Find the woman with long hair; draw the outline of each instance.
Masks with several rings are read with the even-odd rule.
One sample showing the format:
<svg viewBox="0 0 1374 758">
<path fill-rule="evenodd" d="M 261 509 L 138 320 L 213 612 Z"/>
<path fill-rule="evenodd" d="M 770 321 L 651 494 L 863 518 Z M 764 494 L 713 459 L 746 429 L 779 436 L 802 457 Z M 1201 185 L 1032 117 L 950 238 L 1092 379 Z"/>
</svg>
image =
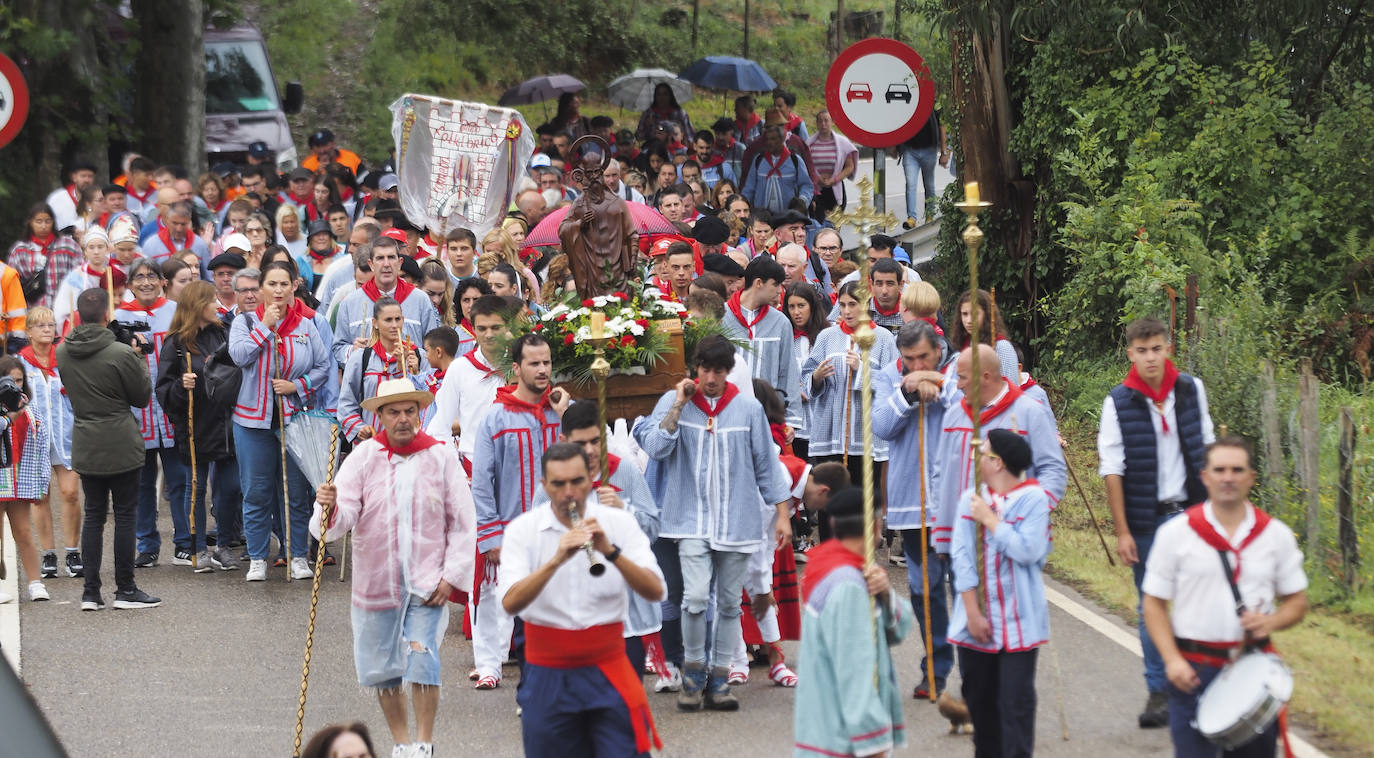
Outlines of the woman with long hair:
<svg viewBox="0 0 1374 758">
<path fill-rule="evenodd" d="M 242 379 L 233 413 L 234 446 L 242 474 L 244 530 L 251 564 L 245 578 L 249 581 L 266 581 L 269 544 L 274 518 L 282 512 L 281 448 L 277 432 L 303 409 L 320 406 L 335 371 L 330 349 L 332 335 L 320 325 L 313 311 L 295 297 L 293 279 L 298 275 L 289 264 L 280 261 L 267 264 L 260 277 L 262 296 L 256 312 L 239 314 L 230 325 L 229 354 L 242 371 Z M 313 576 L 306 557 L 309 539 L 308 526 L 313 498 L 308 480 L 293 459 L 287 456 L 285 475 L 289 491 L 291 557 L 289 569 L 293 578 L 305 579 Z"/>
<path fill-rule="evenodd" d="M 224 220 L 225 214 L 231 201 L 227 196 L 225 184 L 219 175 L 213 172 L 206 172 L 197 177 L 193 202 L 207 209 L 215 215 L 217 222 L 216 227 L 218 231 Z"/>
<path fill-rule="evenodd" d="M 355 444 L 371 438 L 380 430 L 376 413 L 362 408 L 361 401 L 376 395 L 379 384 L 386 380 L 409 377 L 418 389 L 427 389 L 421 376 L 429 367 L 422 350 L 404 338 L 405 321 L 400 304 L 392 297 L 382 296 L 374 303 L 369 347 L 351 351 L 344 368 L 337 413 L 345 437 Z M 426 408 L 421 416 L 420 429 L 424 426 L 433 408 Z"/>
<path fill-rule="evenodd" d="M 41 569 L 37 551 L 34 546 L 31 523 L 31 506 L 36 501 L 46 499 L 51 478 L 48 428 L 28 406 L 32 392 L 28 385 L 24 366 L 18 358 L 11 356 L 0 357 L 0 377 L 10 378 L 19 386 L 22 396 L 16 400 L 16 407 L 0 409 L 0 473 L 0 513 L 8 519 L 25 575 L 29 578 L 28 596 L 31 601 L 49 601 L 49 595 L 40 577 Z"/>
<path fill-rule="evenodd" d="M 640 143 L 646 143 L 653 136 L 655 128 L 660 122 L 676 122 L 686 134 L 695 134 L 696 130 L 692 128 L 691 121 L 684 109 L 680 106 L 670 85 L 665 82 L 661 82 L 656 85 L 652 103 L 642 114 L 635 136 Z"/>
<path fill-rule="evenodd" d="M 186 469 L 185 496 L 181 502 L 172 504 L 193 521 L 195 544 L 178 545 L 177 550 L 196 551 L 195 573 L 208 573 L 214 569 L 237 570 L 238 562 L 223 543 L 210 552 L 206 544 L 206 495 L 212 461 L 223 466 L 234 457 L 230 420 L 234 398 L 210 397 L 205 386 L 204 373 L 206 359 L 227 347 L 227 334 L 218 314 L 214 284 L 197 280 L 184 287 L 158 358 L 158 377 L 154 391 L 173 428 L 176 445 Z M 215 493 L 215 522 L 227 528 L 238 519 L 228 510 L 239 504 L 217 486 Z M 193 430 L 195 446 L 194 475 L 191 468 L 190 440 Z M 194 476 L 195 490 L 190 487 Z"/>
<path fill-rule="evenodd" d="M 26 329 L 30 343 L 17 354 L 25 369 L 27 384 L 32 393 L 29 406 L 41 423 L 46 424 L 50 443 L 51 480 L 57 482 L 56 494 L 60 496 L 61 516 L 65 550 L 63 569 L 68 577 L 82 577 L 83 563 L 79 550 L 82 519 L 79 503 L 79 478 L 72 468 L 71 454 L 73 423 L 72 407 L 64 389 L 56 360 L 57 322 L 52 309 L 42 306 L 31 307 L 26 316 Z M 56 578 L 59 569 L 55 548 L 51 500 L 51 496 L 34 502 L 33 520 L 42 554 L 42 578 Z"/>
<path fill-rule="evenodd" d="M 710 204 L 716 211 L 723 211 L 728 209 L 730 199 L 734 197 L 738 197 L 738 189 L 734 181 L 728 178 L 721 180 L 715 184 L 711 191 L 711 200 Z"/>
<path fill-rule="evenodd" d="M 821 332 L 829 326 L 827 316 L 829 309 L 814 286 L 806 282 L 798 282 L 787 286 L 784 297 L 784 309 L 793 325 L 793 357 L 800 370 Z M 793 450 L 798 457 L 805 459 L 809 451 L 808 417 L 810 410 L 810 403 L 804 392 L 797 400 L 788 406 L 787 422 L 794 430 Z"/>
<path fill-rule="evenodd" d="M 249 268 L 260 268 L 262 263 L 262 256 L 271 244 L 273 226 L 266 214 L 259 210 L 252 213 L 245 222 L 243 232 L 250 244 L 251 249 L 245 253 L 245 259 Z"/>
<path fill-rule="evenodd" d="M 54 214 L 45 202 L 40 202 L 30 207 L 26 215 L 20 239 L 13 244 L 4 260 L 18 272 L 29 305 L 52 306 L 58 289 L 69 272 L 80 265 L 83 259 L 82 249 L 72 236 L 58 235 L 55 229 Z"/>
<path fill-rule="evenodd" d="M 299 212 L 295 206 L 284 203 L 278 207 L 275 213 L 275 220 L 277 229 L 276 243 L 289 249 L 294 257 L 304 256 L 307 245 L 307 239 L 302 227 Z"/>
<path fill-rule="evenodd" d="M 322 173 L 318 175 L 314 183 L 311 202 L 305 206 L 306 219 L 307 223 L 322 220 L 327 220 L 328 209 L 335 204 L 342 205 L 342 200 L 335 182 Z"/>
<path fill-rule="evenodd" d="M 518 247 L 509 233 L 504 228 L 496 228 L 482 238 L 482 252 L 488 254 L 494 253 L 500 262 L 508 264 L 518 272 L 525 281 L 525 285 L 522 289 L 527 302 L 540 302 L 540 286 L 537 278 L 529 268 L 520 259 Z"/>
<path fill-rule="evenodd" d="M 589 119 L 581 114 L 580 109 L 582 102 L 581 93 L 565 92 L 559 96 L 556 115 L 545 125 L 553 129 L 555 133 L 562 132 L 567 135 L 570 143 L 591 131 Z"/>
<path fill-rule="evenodd" d="M 179 302 L 181 291 L 193 281 L 197 279 L 198 271 L 194 270 L 183 260 L 174 256 L 163 261 L 160 267 L 162 276 L 166 283 L 165 297 L 174 302 Z"/>
<path fill-rule="evenodd" d="M 454 288 L 452 279 L 448 274 L 442 263 L 434 259 L 428 259 L 420 265 L 422 277 L 420 287 L 427 295 L 438 312 L 443 326 L 455 327 L 456 323 L 453 310 Z"/>
<path fill-rule="evenodd" d="M 979 341 L 993 347 L 998 355 L 1000 374 L 1015 385 L 1020 386 L 1019 363 L 1014 346 L 1006 336 L 1006 327 L 989 293 L 985 290 L 978 289 L 978 300 L 980 312 Z M 972 316 L 970 305 L 971 293 L 966 290 L 957 302 L 957 318 L 947 319 L 951 325 L 949 340 L 956 352 L 968 348 L 971 342 Z"/>
<path fill-rule="evenodd" d="M 457 322 L 455 328 L 459 335 L 459 357 L 477 347 L 474 328 L 471 322 L 471 309 L 474 302 L 482 296 L 492 294 L 491 286 L 482 278 L 475 276 L 461 280 L 455 288 L 453 307 L 453 316 Z"/>
</svg>

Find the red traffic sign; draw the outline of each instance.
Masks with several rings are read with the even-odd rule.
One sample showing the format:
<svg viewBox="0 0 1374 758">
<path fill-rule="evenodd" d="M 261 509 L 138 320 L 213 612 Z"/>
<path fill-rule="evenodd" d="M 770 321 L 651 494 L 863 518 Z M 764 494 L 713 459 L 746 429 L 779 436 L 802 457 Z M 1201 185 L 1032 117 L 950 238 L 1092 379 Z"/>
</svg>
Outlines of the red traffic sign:
<svg viewBox="0 0 1374 758">
<path fill-rule="evenodd" d="M 29 95 L 26 82 L 20 69 L 8 56 L 0 52 L 0 147 L 7 145 L 17 136 L 27 118 L 29 103 Z"/>
<path fill-rule="evenodd" d="M 892 147 L 908 140 L 922 128 L 932 112 L 934 101 L 934 84 L 928 68 L 919 54 L 907 45 L 888 38 L 870 38 L 855 43 L 842 51 L 829 69 L 825 89 L 825 98 L 828 110 L 840 131 L 858 144 L 875 148 Z"/>
</svg>

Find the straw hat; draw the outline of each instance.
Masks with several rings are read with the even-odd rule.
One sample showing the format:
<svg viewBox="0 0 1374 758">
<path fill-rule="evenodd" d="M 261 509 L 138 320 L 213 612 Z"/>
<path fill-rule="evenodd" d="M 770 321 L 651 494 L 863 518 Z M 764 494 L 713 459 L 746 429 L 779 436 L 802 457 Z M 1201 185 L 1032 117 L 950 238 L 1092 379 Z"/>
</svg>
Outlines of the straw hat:
<svg viewBox="0 0 1374 758">
<path fill-rule="evenodd" d="M 385 380 L 379 384 L 376 396 L 362 400 L 361 406 L 371 412 L 376 413 L 385 405 L 397 402 L 410 401 L 416 401 L 422 410 L 430 405 L 433 400 L 433 395 L 426 390 L 416 390 L 411 380 L 406 378 Z"/>
</svg>

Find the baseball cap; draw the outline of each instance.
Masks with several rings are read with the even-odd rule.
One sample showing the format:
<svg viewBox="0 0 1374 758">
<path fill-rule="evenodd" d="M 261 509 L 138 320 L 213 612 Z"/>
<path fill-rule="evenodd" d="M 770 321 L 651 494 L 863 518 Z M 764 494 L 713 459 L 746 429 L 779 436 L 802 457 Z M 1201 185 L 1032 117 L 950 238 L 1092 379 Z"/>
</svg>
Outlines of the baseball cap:
<svg viewBox="0 0 1374 758">
<path fill-rule="evenodd" d="M 381 236 L 390 238 L 398 242 L 403 247 L 407 246 L 408 242 L 405 232 L 398 228 L 394 227 L 384 231 Z"/>
<path fill-rule="evenodd" d="M 236 168 L 232 162 L 222 161 L 211 167 L 211 171 L 222 179 L 230 175 L 236 173 Z"/>
<path fill-rule="evenodd" d="M 536 153 L 530 160 L 529 166 L 532 168 L 538 167 L 551 166 L 551 159 L 546 153 Z"/>
<path fill-rule="evenodd" d="M 247 153 L 251 156 L 257 158 L 265 158 L 271 155 L 271 151 L 267 144 L 263 141 L 253 141 L 248 147 Z"/>
<path fill-rule="evenodd" d="M 308 139 L 308 146 L 313 147 L 328 144 L 335 141 L 335 137 L 331 130 L 327 128 L 321 128 L 310 135 Z"/>
<path fill-rule="evenodd" d="M 663 256 L 667 253 L 668 248 L 671 244 L 680 240 L 673 237 L 665 237 L 657 240 L 650 246 L 649 255 L 651 258 Z"/>
<path fill-rule="evenodd" d="M 247 252 L 252 250 L 251 244 L 244 234 L 235 232 L 228 235 L 223 239 L 222 249 L 227 252 L 231 250 L 239 250 Z"/>
<path fill-rule="evenodd" d="M 397 175 L 393 173 L 389 173 L 381 176 L 378 181 L 378 190 L 387 191 L 395 190 L 399 184 Z"/>
<path fill-rule="evenodd" d="M 293 181 L 305 179 L 308 180 L 312 180 L 316 177 L 313 172 L 303 167 L 297 167 L 290 172 L 288 176 L 288 181 Z"/>
</svg>

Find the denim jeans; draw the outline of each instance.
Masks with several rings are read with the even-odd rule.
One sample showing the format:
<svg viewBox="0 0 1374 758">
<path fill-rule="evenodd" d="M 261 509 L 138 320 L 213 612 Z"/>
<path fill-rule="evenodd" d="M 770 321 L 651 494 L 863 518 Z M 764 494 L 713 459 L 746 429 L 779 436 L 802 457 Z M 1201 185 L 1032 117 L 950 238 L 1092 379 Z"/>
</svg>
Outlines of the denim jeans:
<svg viewBox="0 0 1374 758">
<path fill-rule="evenodd" d="M 141 473 L 136 522 L 137 552 L 159 554 L 162 542 L 157 526 L 159 459 L 172 518 L 174 543 L 178 546 L 189 545 L 189 524 L 186 511 L 186 486 L 188 482 L 186 466 L 181 460 L 178 451 L 173 448 L 154 448 L 145 451 L 145 464 Z"/>
<path fill-rule="evenodd" d="M 282 496 L 281 449 L 277 433 L 273 430 L 246 428 L 235 423 L 233 430 L 243 493 L 243 518 L 249 556 L 254 560 L 267 560 L 275 515 L 279 517 L 283 507 Z M 291 557 L 305 557 L 308 551 L 308 522 L 312 512 L 312 491 L 306 478 L 289 454 L 287 460 L 287 478 L 290 496 L 290 525 Z"/>
<path fill-rule="evenodd" d="M 242 519 L 242 491 L 238 466 L 235 458 L 210 462 L 209 475 L 212 485 L 212 504 L 215 521 L 214 531 L 220 544 L 226 544 L 242 537 L 243 530 Z"/>
<path fill-rule="evenodd" d="M 651 546 L 665 581 L 667 596 L 661 604 L 662 618 L 661 638 L 666 660 L 681 669 L 684 660 L 684 655 L 681 619 L 681 611 L 683 598 L 683 577 L 679 558 L 677 541 L 669 538 L 658 538 Z"/>
<path fill-rule="evenodd" d="M 717 619 L 712 650 L 712 666 L 723 667 L 728 665 L 737 640 L 741 634 L 740 621 L 741 605 L 732 599 L 741 597 L 750 553 L 713 550 L 706 539 L 682 539 L 677 542 L 683 580 L 682 631 L 685 661 L 705 664 L 708 609 L 714 570 L 714 587 L 717 600 Z"/>
<path fill-rule="evenodd" d="M 919 223 L 926 213 L 919 210 L 917 204 L 917 180 L 921 180 L 925 210 L 933 213 L 935 205 L 935 169 L 938 158 L 938 147 L 912 149 L 908 147 L 901 147 L 902 163 L 905 177 L 907 217 L 916 219 Z"/>
<path fill-rule="evenodd" d="M 116 591 L 125 592 L 136 590 L 134 575 L 135 545 L 135 520 L 138 504 L 140 468 L 123 473 L 107 476 L 81 475 L 81 481 L 84 498 L 84 513 L 81 542 L 84 565 L 84 590 L 86 594 L 98 595 L 101 587 L 100 573 L 103 555 L 104 529 L 110 510 L 114 515 L 113 558 Z"/>
<path fill-rule="evenodd" d="M 929 587 L 931 649 L 926 651 L 925 655 L 934 655 L 934 674 L 937 679 L 946 679 L 953 666 L 954 660 L 953 646 L 946 640 L 949 613 L 946 597 L 946 578 L 948 574 L 948 560 L 928 546 L 926 571 Z M 924 529 L 901 530 L 902 546 L 907 563 L 907 571 L 912 604 L 924 639 L 925 621 L 921 596 L 922 585 L 921 576 L 920 545 L 924 535 Z M 927 663 L 924 656 L 921 663 L 921 676 L 926 677 Z"/>
<path fill-rule="evenodd" d="M 1155 530 L 1147 534 L 1133 534 L 1139 560 L 1132 566 L 1133 578 L 1138 597 L 1137 611 L 1138 621 L 1138 633 L 1141 644 L 1145 668 L 1144 675 L 1149 692 L 1165 692 L 1167 683 L 1164 664 L 1161 656 L 1146 630 L 1142 610 L 1143 597 L 1141 591 L 1147 561 L 1154 537 L 1159 527 L 1180 512 L 1158 516 L 1155 526 Z"/>
</svg>

